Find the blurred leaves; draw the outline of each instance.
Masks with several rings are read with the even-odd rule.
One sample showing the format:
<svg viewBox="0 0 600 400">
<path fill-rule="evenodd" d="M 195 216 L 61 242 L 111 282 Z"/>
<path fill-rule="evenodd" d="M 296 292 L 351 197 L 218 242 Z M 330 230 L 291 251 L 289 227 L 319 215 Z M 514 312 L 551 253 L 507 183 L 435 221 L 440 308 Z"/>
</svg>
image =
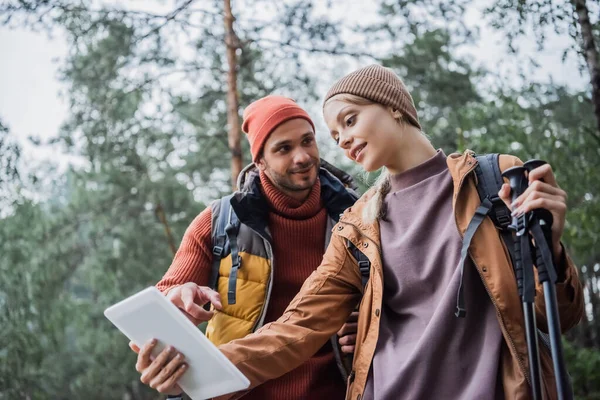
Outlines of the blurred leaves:
<svg viewBox="0 0 600 400">
<path fill-rule="evenodd" d="M 97 398 L 148 399 L 161 397 L 141 385 L 126 338 L 103 317 L 105 307 L 159 280 L 173 258 L 165 223 L 178 244 L 189 222 L 211 201 L 229 189 L 223 29 L 220 1 L 175 2 L 169 11 L 158 13 L 67 0 L 61 1 L 12 1 L 0 6 L 4 23 L 66 31 L 71 49 L 61 75 L 68 88 L 70 114 L 57 139 L 49 143 L 57 154 L 66 153 L 78 160 L 63 174 L 44 164 L 33 173 L 21 166 L 21 150 L 0 120 L 0 200 L 9 199 L 0 215 L 0 398 Z M 492 72 L 477 67 L 456 49 L 478 36 L 462 20 L 469 4 L 461 0 L 381 0 L 379 19 L 371 24 L 351 27 L 318 11 L 318 2 L 292 0 L 276 3 L 258 0 L 234 2 L 237 34 L 240 39 L 238 85 L 241 107 L 269 93 L 288 95 L 302 104 L 320 109 L 318 88 L 343 74 L 338 68 L 350 53 L 372 62 L 373 56 L 402 77 L 413 95 L 424 130 L 446 154 L 469 148 L 479 152 L 513 153 L 522 159 L 543 158 L 552 164 L 561 186 L 569 193 L 569 210 L 565 241 L 578 266 L 588 294 L 587 319 L 568 337 L 578 345 L 567 347 L 570 369 L 576 383 L 593 379 L 600 341 L 599 326 L 600 205 L 600 138 L 596 130 L 589 94 L 552 84 L 532 82 L 518 89 Z M 580 398 L 591 398 L 598 393 L 592 383 L 577 386 Z M 359 174 L 336 149 L 330 157 L 348 170 Z M 513 26 L 507 23 L 504 34 L 510 37 Z M 244 142 L 244 158 L 249 161 L 248 145 Z M 510 3 L 496 5 L 508 13 Z M 365 190 L 371 180 L 361 178 Z M 351 31 L 354 45 L 346 44 Z M 323 154 L 333 145 L 322 144 Z"/>
</svg>

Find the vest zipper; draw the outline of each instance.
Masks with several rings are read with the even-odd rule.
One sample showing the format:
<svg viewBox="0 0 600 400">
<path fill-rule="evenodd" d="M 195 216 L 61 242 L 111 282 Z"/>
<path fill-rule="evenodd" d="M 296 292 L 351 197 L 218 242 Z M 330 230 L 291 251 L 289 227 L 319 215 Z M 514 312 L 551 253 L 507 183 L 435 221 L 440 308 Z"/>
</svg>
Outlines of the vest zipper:
<svg viewBox="0 0 600 400">
<path fill-rule="evenodd" d="M 472 253 L 468 251 L 469 257 L 475 266 L 478 273 L 486 291 L 495 308 L 503 329 L 505 331 L 512 349 L 517 358 L 518 363 L 530 387 L 531 387 L 531 383 L 530 378 L 526 370 L 522 360 L 517 350 L 513 340 L 507 328 L 502 315 L 497 304 L 488 287 L 483 276 L 482 275 L 479 268 L 471 254 Z M 458 199 L 458 194 L 462 188 L 465 179 L 475 168 L 476 164 L 474 163 L 471 169 L 466 172 L 463 176 L 459 182 L 459 188 L 457 194 Z M 464 236 L 458 227 L 458 221 L 457 217 L 456 212 L 454 212 L 455 222 L 460 238 L 464 240 Z"/>
</svg>

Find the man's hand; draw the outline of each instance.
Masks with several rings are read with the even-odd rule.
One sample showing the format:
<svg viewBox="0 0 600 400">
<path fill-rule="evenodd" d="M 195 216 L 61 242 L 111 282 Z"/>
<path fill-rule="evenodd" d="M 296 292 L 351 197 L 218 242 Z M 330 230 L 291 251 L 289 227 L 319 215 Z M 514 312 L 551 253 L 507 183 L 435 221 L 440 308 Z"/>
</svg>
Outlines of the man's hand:
<svg viewBox="0 0 600 400">
<path fill-rule="evenodd" d="M 350 316 L 347 321 L 338 332 L 337 334 L 339 337 L 339 343 L 341 347 L 341 352 L 348 354 L 353 354 L 355 349 L 356 337 L 357 330 L 358 326 L 358 317 L 359 313 L 355 310 Z"/>
<path fill-rule="evenodd" d="M 140 381 L 161 393 L 169 395 L 177 395 L 184 392 L 177 384 L 177 382 L 187 369 L 187 365 L 184 361 L 184 356 L 175 350 L 172 346 L 167 346 L 156 358 L 150 356 L 157 343 L 156 339 L 152 339 L 145 344 L 141 349 L 132 342 L 129 343 L 130 348 L 138 354 L 136 369 L 141 374 Z"/>
<path fill-rule="evenodd" d="M 175 287 L 168 292 L 166 297 L 174 304 L 196 325 L 208 320 L 213 316 L 214 312 L 205 310 L 202 306 L 209 302 L 213 304 L 216 309 L 221 310 L 222 306 L 219 293 L 207 287 L 198 285 L 192 282 L 188 282 L 183 285 Z"/>
</svg>

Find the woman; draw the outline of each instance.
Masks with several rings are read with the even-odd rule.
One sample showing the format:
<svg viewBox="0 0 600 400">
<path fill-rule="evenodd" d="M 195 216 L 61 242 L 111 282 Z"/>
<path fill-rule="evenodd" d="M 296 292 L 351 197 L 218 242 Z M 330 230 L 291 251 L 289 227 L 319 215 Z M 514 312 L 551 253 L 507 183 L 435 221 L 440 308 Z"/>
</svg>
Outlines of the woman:
<svg viewBox="0 0 600 400">
<path fill-rule="evenodd" d="M 384 170 L 375 185 L 341 217 L 321 265 L 309 278 L 281 318 L 252 335 L 219 347 L 223 352 L 251 381 L 253 386 L 291 370 L 313 354 L 344 322 L 359 301 L 360 307 L 353 371 L 349 378 L 347 399 L 475 399 L 530 399 L 529 374 L 523 316 L 512 267 L 497 230 L 490 220 L 484 221 L 473 238 L 469 253 L 472 262 L 465 268 L 463 282 L 467 312 L 464 318 L 455 318 L 456 295 L 461 279 L 459 264 L 462 236 L 480 201 L 472 176 L 477 162 L 471 153 L 447 155 L 434 147 L 422 132 L 412 98 L 401 80 L 389 69 L 374 64 L 349 74 L 337 82 L 326 95 L 323 112 L 332 137 L 347 156 L 368 171 Z M 565 221 L 566 195 L 558 186 L 549 165 L 534 169 L 529 175 L 530 187 L 512 206 L 515 215 L 544 207 L 553 213 L 552 243 L 560 279 L 556 287 L 563 332 L 575 325 L 583 314 L 583 297 L 576 270 L 560 242 Z M 348 242 L 357 247 L 371 261 L 370 279 L 364 290 L 357 262 L 348 248 Z M 556 398 L 550 355 L 541 350 L 544 390 L 548 398 Z M 535 296 L 539 328 L 545 327 L 544 295 Z M 517 157 L 500 156 L 501 170 L 521 164 Z M 510 188 L 505 183 L 498 195 L 510 204 Z"/>
</svg>

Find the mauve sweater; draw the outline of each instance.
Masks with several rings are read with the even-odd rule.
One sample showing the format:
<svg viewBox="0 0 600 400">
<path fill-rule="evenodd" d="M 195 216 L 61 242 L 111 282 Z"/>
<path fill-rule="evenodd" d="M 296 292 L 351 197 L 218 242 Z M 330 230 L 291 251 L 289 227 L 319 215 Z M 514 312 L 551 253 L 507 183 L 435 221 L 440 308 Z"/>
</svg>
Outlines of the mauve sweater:
<svg viewBox="0 0 600 400">
<path fill-rule="evenodd" d="M 453 184 L 443 151 L 438 151 L 435 156 L 414 168 L 391 177 L 391 189 L 385 200 L 387 210 L 386 219 L 380 222 L 384 279 L 383 302 L 379 337 L 363 400 L 380 399 L 486 399 L 503 398 L 499 373 L 502 335 L 493 305 L 474 266 L 470 262 L 465 266 L 464 289 L 468 311 L 465 319 L 454 316 L 460 273 L 458 266 L 462 241 L 457 229 L 452 204 Z"/>
</svg>

